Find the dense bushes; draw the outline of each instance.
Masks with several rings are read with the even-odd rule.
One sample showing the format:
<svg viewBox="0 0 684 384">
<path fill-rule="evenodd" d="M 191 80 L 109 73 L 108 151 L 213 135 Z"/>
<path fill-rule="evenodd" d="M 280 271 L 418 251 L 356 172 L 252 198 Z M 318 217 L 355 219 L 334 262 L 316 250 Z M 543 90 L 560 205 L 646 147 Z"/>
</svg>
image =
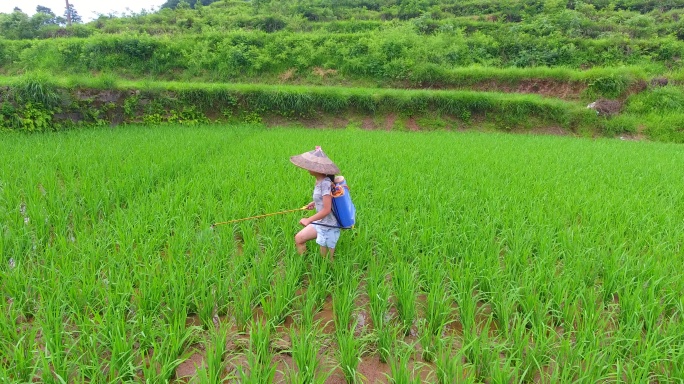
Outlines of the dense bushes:
<svg viewBox="0 0 684 384">
<path fill-rule="evenodd" d="M 88 73 L 92 71 L 104 71 L 131 77 L 151 76 L 167 80 L 198 79 L 217 81 L 235 81 L 267 76 L 275 78 L 289 69 L 304 75 L 318 67 L 336 71 L 347 80 L 371 79 L 383 82 L 405 80 L 420 84 L 425 82 L 447 85 L 455 84 L 451 74 L 455 68 L 477 65 L 492 67 L 556 67 L 585 68 L 589 66 L 640 66 L 658 71 L 664 65 L 677 66 L 684 43 L 673 38 L 652 39 L 537 39 L 525 34 L 493 37 L 485 34 L 466 36 L 461 31 L 443 32 L 423 37 L 413 32 L 408 25 L 404 25 L 379 33 L 372 32 L 325 34 L 321 33 L 257 32 L 210 33 L 170 37 L 130 34 L 94 36 L 86 39 L 64 39 L 45 41 L 0 41 L 0 64 L 6 74 L 18 73 L 28 70 L 42 69 L 57 73 Z M 652 64 L 653 59 L 663 64 Z"/>
</svg>

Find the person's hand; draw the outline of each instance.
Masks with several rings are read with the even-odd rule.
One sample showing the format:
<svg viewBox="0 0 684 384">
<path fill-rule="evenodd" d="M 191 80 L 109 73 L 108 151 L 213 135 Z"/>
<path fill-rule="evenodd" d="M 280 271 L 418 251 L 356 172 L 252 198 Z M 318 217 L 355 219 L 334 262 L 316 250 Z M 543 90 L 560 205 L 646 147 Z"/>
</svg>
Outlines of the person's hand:
<svg viewBox="0 0 684 384">
<path fill-rule="evenodd" d="M 309 219 L 310 218 L 302 218 L 299 223 L 303 226 L 305 227 L 309 225 L 311 223 Z"/>
<path fill-rule="evenodd" d="M 313 202 L 309 203 L 306 207 L 307 210 L 311 210 L 315 209 L 315 204 L 316 203 Z"/>
</svg>

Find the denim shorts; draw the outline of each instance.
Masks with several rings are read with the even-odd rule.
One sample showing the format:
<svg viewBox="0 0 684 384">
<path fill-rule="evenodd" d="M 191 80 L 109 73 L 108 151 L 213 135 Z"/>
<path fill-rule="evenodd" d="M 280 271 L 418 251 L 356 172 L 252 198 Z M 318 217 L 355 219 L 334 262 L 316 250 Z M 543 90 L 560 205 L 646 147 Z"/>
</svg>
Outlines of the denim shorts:
<svg viewBox="0 0 684 384">
<path fill-rule="evenodd" d="M 329 248 L 334 249 L 339 238 L 341 232 L 340 228 L 333 228 L 316 225 L 315 226 L 317 233 L 316 243 L 321 246 Z"/>
</svg>

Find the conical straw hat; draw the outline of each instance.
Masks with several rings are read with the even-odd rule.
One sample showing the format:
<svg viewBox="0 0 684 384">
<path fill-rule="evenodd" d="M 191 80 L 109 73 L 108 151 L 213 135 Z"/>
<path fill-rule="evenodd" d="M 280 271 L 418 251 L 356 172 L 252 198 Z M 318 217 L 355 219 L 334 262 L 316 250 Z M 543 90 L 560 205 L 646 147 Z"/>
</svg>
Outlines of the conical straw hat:
<svg viewBox="0 0 684 384">
<path fill-rule="evenodd" d="M 304 169 L 327 175 L 332 175 L 339 174 L 340 172 L 339 168 L 325 155 L 320 146 L 316 146 L 315 150 L 291 157 L 290 160 L 293 164 Z"/>
</svg>

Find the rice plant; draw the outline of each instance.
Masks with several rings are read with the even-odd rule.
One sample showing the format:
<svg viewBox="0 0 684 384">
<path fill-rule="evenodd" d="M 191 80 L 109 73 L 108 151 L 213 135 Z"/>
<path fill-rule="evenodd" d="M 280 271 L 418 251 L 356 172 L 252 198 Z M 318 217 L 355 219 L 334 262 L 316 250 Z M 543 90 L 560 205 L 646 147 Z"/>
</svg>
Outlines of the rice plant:
<svg viewBox="0 0 684 384">
<path fill-rule="evenodd" d="M 390 306 L 390 289 L 385 276 L 385 271 L 382 266 L 374 263 L 370 263 L 368 271 L 366 287 L 369 301 L 370 316 L 375 330 L 383 329 L 386 322 L 385 318 L 388 314 Z"/>
<path fill-rule="evenodd" d="M 399 327 L 388 324 L 384 324 L 381 328 L 375 330 L 377 339 L 377 347 L 379 356 L 379 360 L 384 363 L 387 363 L 394 346 L 395 340 L 397 340 L 403 332 Z"/>
<path fill-rule="evenodd" d="M 272 382 L 276 372 L 276 366 L 273 362 L 271 348 L 271 326 L 268 322 L 263 322 L 258 319 L 250 323 L 249 340 L 249 347 L 246 353 L 248 368 L 238 367 L 237 377 L 240 382 L 245 383 L 263 383 Z"/>
<path fill-rule="evenodd" d="M 446 384 L 451 383 L 455 380 L 465 383 L 474 383 L 475 381 L 472 375 L 469 374 L 471 366 L 464 364 L 462 360 L 463 356 L 460 352 L 454 353 L 451 347 L 454 340 L 448 338 L 447 339 L 443 339 L 438 343 L 436 355 L 434 363 L 436 368 L 435 373 L 438 384 Z"/>
<path fill-rule="evenodd" d="M 292 344 L 291 350 L 292 358 L 296 366 L 296 370 L 292 369 L 289 374 L 290 378 L 290 382 L 298 384 L 309 384 L 324 383 L 329 376 L 331 372 L 324 372 L 321 359 L 319 355 L 322 345 L 320 332 L 318 326 L 313 324 L 308 323 L 303 325 L 298 331 L 293 328 L 290 329 L 290 337 Z"/>
<path fill-rule="evenodd" d="M 50 293 L 45 292 L 43 297 L 47 300 L 44 311 L 41 315 L 41 322 L 45 346 L 45 351 L 41 353 L 42 380 L 49 383 L 54 383 L 66 381 L 70 376 L 73 367 L 68 364 L 68 357 L 71 347 L 66 329 L 64 324 L 65 318 L 65 306 L 60 295 L 59 291 Z"/>
<path fill-rule="evenodd" d="M 232 302 L 233 302 L 233 316 L 236 322 L 237 327 L 242 331 L 244 331 L 252 318 L 253 310 L 253 306 L 256 300 L 256 290 L 249 279 L 245 279 L 238 283 L 237 288 L 233 289 L 234 294 Z"/>
<path fill-rule="evenodd" d="M 358 283 L 357 277 L 353 276 L 350 268 L 340 272 L 339 277 L 341 281 L 337 283 L 332 296 L 333 311 L 336 330 L 351 329 L 352 314 L 355 304 L 354 302 L 358 295 L 359 294 L 357 285 Z"/>
<path fill-rule="evenodd" d="M 283 322 L 291 309 L 291 305 L 294 299 L 295 292 L 300 283 L 302 262 L 300 257 L 289 257 L 285 266 L 284 276 L 277 276 L 267 296 L 262 297 L 261 302 L 266 317 L 271 320 L 275 324 L 279 324 Z"/>
<path fill-rule="evenodd" d="M 402 341 L 398 341 L 395 345 L 389 362 L 391 374 L 388 378 L 388 382 L 396 384 L 417 384 L 421 382 L 421 378 L 417 371 L 417 367 L 418 363 L 414 361 L 413 368 L 409 366 L 415 352 L 414 346 L 407 344 Z"/>
<path fill-rule="evenodd" d="M 226 343 L 228 335 L 228 327 L 224 324 L 220 324 L 219 328 L 212 328 L 211 340 L 210 338 L 205 349 L 206 353 L 206 365 L 197 370 L 197 377 L 200 383 L 215 384 L 226 382 L 229 378 L 226 374 L 226 365 L 224 358 L 227 352 L 226 347 Z"/>
<path fill-rule="evenodd" d="M 430 363 L 434 361 L 438 342 L 441 338 L 440 334 L 436 335 L 431 332 L 425 320 L 421 320 L 418 325 L 419 333 L 419 338 L 418 338 L 421 348 L 421 357 L 424 362 Z"/>
<path fill-rule="evenodd" d="M 397 312 L 399 320 L 402 325 L 405 334 L 408 334 L 416 319 L 417 315 L 417 299 L 418 285 L 416 279 L 416 275 L 413 266 L 405 262 L 400 262 L 395 265 L 392 277 L 395 295 Z"/>
<path fill-rule="evenodd" d="M 448 290 L 448 284 L 445 272 L 440 272 L 433 277 L 429 285 L 424 306 L 426 332 L 436 336 L 440 336 L 444 329 L 451 321 L 451 314 L 452 310 L 451 305 L 451 295 Z"/>
<path fill-rule="evenodd" d="M 336 338 L 339 349 L 339 364 L 347 383 L 356 383 L 362 381 L 363 377 L 358 370 L 358 366 L 361 360 L 361 356 L 365 347 L 365 340 L 355 335 L 353 329 L 355 328 L 355 324 L 351 329 L 345 328 L 338 328 L 336 332 Z"/>
<path fill-rule="evenodd" d="M 219 339 L 240 340 L 236 333 L 250 334 L 249 348 L 244 348 L 246 362 L 234 379 L 255 382 L 275 381 L 276 359 L 270 345 L 275 325 L 292 322 L 292 380 L 317 383 L 329 376 L 321 354 L 336 356 L 349 381 L 361 380 L 358 359 L 367 349 L 391 365 L 399 380 L 415 380 L 414 363 L 429 361 L 436 381 L 447 382 L 449 375 L 470 382 L 666 381 L 680 376 L 684 278 L 676 270 L 684 234 L 681 200 L 684 196 L 681 147 L 670 144 L 601 139 L 452 132 L 389 132 L 353 130 L 268 129 L 256 126 L 129 126 L 119 129 L 93 129 L 45 134 L 1 134 L 0 147 L 0 353 L 0 374 L 12 381 L 78 382 L 168 381 L 202 341 L 207 347 L 206 367 L 199 374 L 205 382 L 224 380 L 227 354 Z M 215 222 L 301 206 L 309 196 L 312 178 L 289 165 L 287 156 L 323 142 L 354 188 L 359 226 L 342 234 L 333 264 L 315 255 L 295 256 L 291 237 L 299 228 L 297 214 L 253 220 L 233 227 L 210 227 Z M 373 331 L 360 335 L 355 326 L 367 309 Z M 395 345 L 405 338 L 415 343 L 410 354 Z M 314 319 L 324 317 L 333 321 L 323 329 Z M 214 331 L 217 322 L 237 327 Z M 369 102 L 349 96 L 350 103 Z"/>
<path fill-rule="evenodd" d="M 35 342 L 36 334 L 36 330 L 30 330 L 25 333 L 14 343 L 9 343 L 9 341 L 3 341 L 3 354 L 14 364 L 6 367 L 5 364 L 0 365 L 5 371 L 3 377 L 18 382 L 30 382 L 34 377 L 37 367 L 34 361 L 34 355 L 33 346 Z"/>
</svg>

